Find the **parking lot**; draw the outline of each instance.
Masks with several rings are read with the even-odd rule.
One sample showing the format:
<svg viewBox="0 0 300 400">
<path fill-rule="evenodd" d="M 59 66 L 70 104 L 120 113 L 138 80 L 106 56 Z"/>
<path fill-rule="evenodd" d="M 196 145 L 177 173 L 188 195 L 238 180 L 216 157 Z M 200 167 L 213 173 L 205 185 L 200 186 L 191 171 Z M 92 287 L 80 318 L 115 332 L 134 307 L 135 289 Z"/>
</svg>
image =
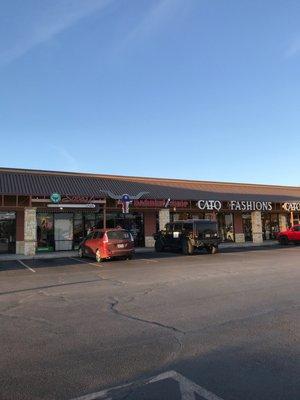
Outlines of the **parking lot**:
<svg viewBox="0 0 300 400">
<path fill-rule="evenodd" d="M 200 254 L 189 256 L 167 253 L 139 253 L 134 260 L 105 262 L 98 264 L 92 260 L 74 257 L 42 260 L 0 261 L 0 312 L 1 324 L 0 399 L 67 399 L 109 399 L 209 399 L 238 400 L 298 399 L 300 391 L 300 318 L 299 314 L 300 294 L 300 247 L 275 247 L 271 249 L 253 249 L 224 250 L 217 255 Z"/>
</svg>

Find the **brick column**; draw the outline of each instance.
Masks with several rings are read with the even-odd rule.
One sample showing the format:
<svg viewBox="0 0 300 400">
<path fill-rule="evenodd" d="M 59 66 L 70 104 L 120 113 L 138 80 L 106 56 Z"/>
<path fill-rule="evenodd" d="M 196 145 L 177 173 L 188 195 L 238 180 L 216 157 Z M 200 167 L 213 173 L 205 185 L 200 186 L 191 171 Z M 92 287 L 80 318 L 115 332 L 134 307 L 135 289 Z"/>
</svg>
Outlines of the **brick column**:
<svg viewBox="0 0 300 400">
<path fill-rule="evenodd" d="M 254 243 L 263 243 L 262 228 L 261 212 L 259 211 L 255 211 L 251 213 L 252 231 L 253 244 Z"/>
<path fill-rule="evenodd" d="M 36 251 L 36 240 L 37 228 L 36 213 L 36 209 L 34 208 L 25 208 L 24 213 L 24 254 L 27 255 L 35 255 Z"/>
<path fill-rule="evenodd" d="M 153 236 L 154 233 L 156 233 L 156 212 L 154 211 L 144 212 L 144 225 L 145 243 L 145 247 L 154 247 L 154 243 L 155 243 Z"/>
<path fill-rule="evenodd" d="M 287 229 L 287 215 L 285 214 L 279 214 L 279 227 L 280 231 L 283 231 Z"/>
<path fill-rule="evenodd" d="M 244 243 L 245 241 L 245 236 L 243 230 L 242 214 L 234 214 L 234 226 L 235 242 L 238 243 Z"/>
<path fill-rule="evenodd" d="M 166 208 L 167 209 L 163 209 L 159 210 L 159 230 L 163 230 L 164 229 L 166 224 L 170 222 L 170 210 Z"/>
</svg>

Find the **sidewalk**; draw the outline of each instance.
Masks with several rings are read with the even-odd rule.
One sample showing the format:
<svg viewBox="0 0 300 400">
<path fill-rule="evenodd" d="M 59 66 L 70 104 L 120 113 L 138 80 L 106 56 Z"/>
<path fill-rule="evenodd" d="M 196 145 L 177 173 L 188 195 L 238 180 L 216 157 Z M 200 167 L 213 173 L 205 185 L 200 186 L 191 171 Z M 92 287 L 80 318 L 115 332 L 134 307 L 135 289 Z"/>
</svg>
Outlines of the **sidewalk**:
<svg viewBox="0 0 300 400">
<path fill-rule="evenodd" d="M 34 256 L 29 256 L 13 254 L 8 254 L 0 255 L 0 261 L 18 260 L 35 259 L 50 259 L 61 258 L 78 257 L 78 251 L 58 251 L 60 252 L 38 253 Z M 251 242 L 239 243 L 221 243 L 219 247 L 221 250 L 224 249 L 250 248 L 264 248 L 278 245 L 278 242 L 273 240 L 269 240 L 259 244 Z M 147 253 L 151 253 L 155 252 L 155 248 L 136 248 L 135 251 L 139 254 Z"/>
</svg>

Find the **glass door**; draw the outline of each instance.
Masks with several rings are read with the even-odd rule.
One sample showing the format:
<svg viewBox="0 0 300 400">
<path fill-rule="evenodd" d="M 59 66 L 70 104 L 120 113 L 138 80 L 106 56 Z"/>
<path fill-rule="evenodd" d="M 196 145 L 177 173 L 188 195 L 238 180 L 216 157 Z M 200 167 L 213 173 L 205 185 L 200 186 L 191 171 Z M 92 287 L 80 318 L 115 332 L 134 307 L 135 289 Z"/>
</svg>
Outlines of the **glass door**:
<svg viewBox="0 0 300 400">
<path fill-rule="evenodd" d="M 15 253 L 16 231 L 16 229 L 15 212 L 0 212 L 0 253 Z"/>
<path fill-rule="evenodd" d="M 69 213 L 62 213 L 60 214 L 55 214 L 54 219 L 54 231 L 55 247 L 55 251 L 65 251 L 72 250 L 73 246 L 73 214 Z"/>
</svg>

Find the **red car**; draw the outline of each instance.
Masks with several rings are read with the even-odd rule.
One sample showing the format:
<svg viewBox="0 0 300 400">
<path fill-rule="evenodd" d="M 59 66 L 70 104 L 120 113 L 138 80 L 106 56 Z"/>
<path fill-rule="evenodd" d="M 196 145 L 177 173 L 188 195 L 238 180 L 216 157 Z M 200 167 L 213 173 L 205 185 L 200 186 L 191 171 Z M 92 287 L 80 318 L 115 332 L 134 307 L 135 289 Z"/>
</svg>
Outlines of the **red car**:
<svg viewBox="0 0 300 400">
<path fill-rule="evenodd" d="M 126 259 L 132 259 L 134 252 L 134 240 L 132 236 L 128 231 L 121 229 L 116 228 L 114 229 L 95 229 L 89 234 L 87 236 L 80 245 L 79 250 L 79 256 L 82 257 L 87 256 L 95 258 L 98 263 L 106 259 L 109 259 L 114 257 L 118 257 Z"/>
<path fill-rule="evenodd" d="M 300 224 L 296 225 L 294 225 L 294 226 L 286 230 L 279 233 L 277 237 L 278 242 L 283 245 L 288 245 L 289 243 L 300 244 Z"/>
</svg>

